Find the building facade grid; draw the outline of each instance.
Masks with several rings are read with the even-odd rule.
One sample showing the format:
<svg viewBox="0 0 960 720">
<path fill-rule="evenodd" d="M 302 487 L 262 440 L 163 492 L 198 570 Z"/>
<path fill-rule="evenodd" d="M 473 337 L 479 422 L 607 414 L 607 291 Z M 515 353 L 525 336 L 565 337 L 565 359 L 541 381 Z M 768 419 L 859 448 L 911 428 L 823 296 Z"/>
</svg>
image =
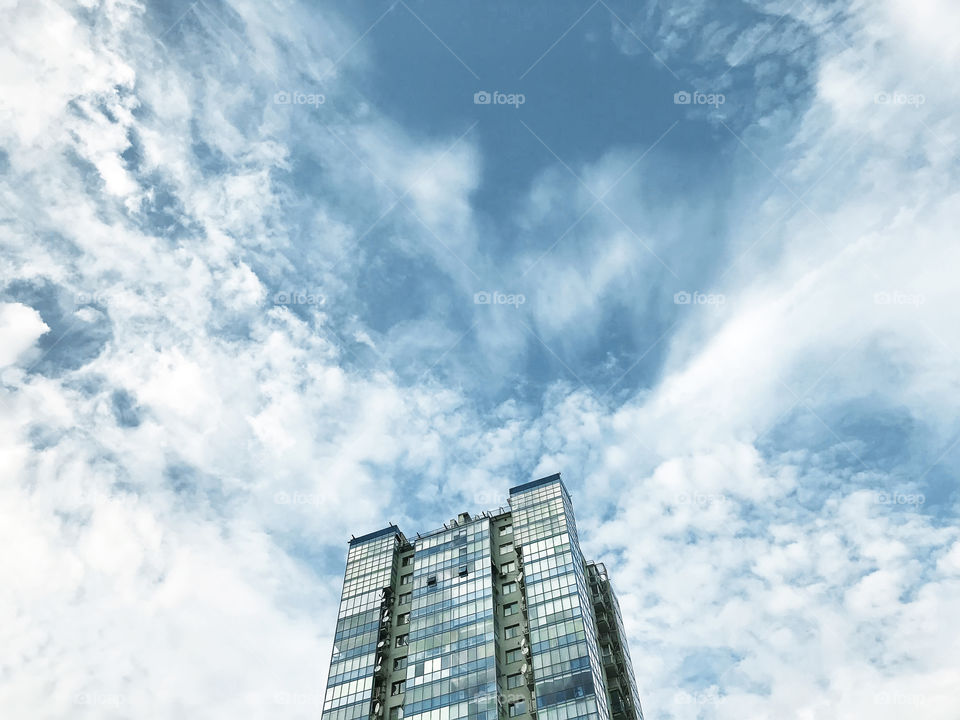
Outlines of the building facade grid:
<svg viewBox="0 0 960 720">
<path fill-rule="evenodd" d="M 644 720 L 620 611 L 604 566 L 586 562 L 580 548 L 572 501 L 558 474 L 511 488 L 507 510 L 473 516 L 464 512 L 439 529 L 408 541 L 396 525 L 350 540 L 322 716 L 324 720 L 478 720 Z"/>
</svg>

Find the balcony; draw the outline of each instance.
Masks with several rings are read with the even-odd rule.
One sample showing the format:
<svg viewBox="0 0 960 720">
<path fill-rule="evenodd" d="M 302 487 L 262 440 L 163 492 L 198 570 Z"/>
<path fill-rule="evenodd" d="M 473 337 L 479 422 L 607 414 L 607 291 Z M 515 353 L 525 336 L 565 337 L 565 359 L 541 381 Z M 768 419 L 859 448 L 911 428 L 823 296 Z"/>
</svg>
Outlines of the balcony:
<svg viewBox="0 0 960 720">
<path fill-rule="evenodd" d="M 595 607 L 596 619 L 598 630 L 605 633 L 611 629 L 609 614 L 603 606 L 598 603 Z"/>
</svg>

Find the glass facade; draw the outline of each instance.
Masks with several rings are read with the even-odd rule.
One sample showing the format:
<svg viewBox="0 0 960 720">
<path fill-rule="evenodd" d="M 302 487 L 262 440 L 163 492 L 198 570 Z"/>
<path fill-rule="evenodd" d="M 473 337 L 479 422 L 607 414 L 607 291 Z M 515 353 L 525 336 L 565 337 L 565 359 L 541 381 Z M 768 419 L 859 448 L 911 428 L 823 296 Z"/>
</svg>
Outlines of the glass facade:
<svg viewBox="0 0 960 720">
<path fill-rule="evenodd" d="M 574 720 L 643 720 L 618 607 L 602 566 L 585 563 L 580 549 L 571 500 L 557 474 L 510 489 L 509 510 L 472 516 L 464 512 L 439 530 L 417 537 L 411 544 L 395 525 L 350 541 L 324 706 L 323 720 Z"/>
<path fill-rule="evenodd" d="M 600 663 L 592 604 L 585 575 L 585 564 L 580 548 L 570 498 L 558 475 L 511 489 L 509 501 L 512 513 L 514 542 L 521 549 L 523 581 L 525 585 L 533 670 L 536 686 L 536 705 L 539 720 L 609 720 L 604 682 Z"/>
<path fill-rule="evenodd" d="M 494 600 L 491 579 L 490 522 L 471 522 L 418 539 L 415 545 L 412 610 L 410 617 L 410 653 L 407 661 L 406 692 L 403 712 L 405 720 L 455 720 L 468 717 L 472 720 L 497 720 Z"/>
<path fill-rule="evenodd" d="M 395 552 L 400 540 L 396 528 L 388 529 L 351 542 L 347 557 L 347 562 L 323 710 L 324 720 L 356 720 L 370 716 L 378 645 L 382 642 L 382 609 L 384 602 L 384 589 L 391 586 L 394 573 Z"/>
</svg>

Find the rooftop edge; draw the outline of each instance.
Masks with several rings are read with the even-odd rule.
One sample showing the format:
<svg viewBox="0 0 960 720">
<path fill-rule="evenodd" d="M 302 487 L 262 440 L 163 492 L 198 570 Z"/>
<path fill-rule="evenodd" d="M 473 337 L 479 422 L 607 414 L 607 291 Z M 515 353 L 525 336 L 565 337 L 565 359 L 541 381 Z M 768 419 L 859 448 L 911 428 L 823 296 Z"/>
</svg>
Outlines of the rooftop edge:
<svg viewBox="0 0 960 720">
<path fill-rule="evenodd" d="M 348 541 L 348 545 L 352 547 L 357 544 L 363 543 L 379 537 L 391 534 L 402 534 L 398 526 L 391 523 L 387 527 L 358 537 L 353 537 Z"/>
<path fill-rule="evenodd" d="M 564 491 L 567 492 L 567 490 L 561 479 L 560 473 L 555 473 L 552 475 L 535 480 L 510 488 L 509 495 L 512 495 L 555 482 L 559 482 Z"/>
</svg>

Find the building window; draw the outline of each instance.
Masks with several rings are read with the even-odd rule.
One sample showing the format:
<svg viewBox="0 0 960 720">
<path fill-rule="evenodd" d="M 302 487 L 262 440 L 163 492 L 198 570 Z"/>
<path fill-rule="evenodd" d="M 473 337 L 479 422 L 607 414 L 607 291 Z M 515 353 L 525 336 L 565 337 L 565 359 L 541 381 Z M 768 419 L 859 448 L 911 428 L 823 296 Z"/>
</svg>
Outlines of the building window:
<svg viewBox="0 0 960 720">
<path fill-rule="evenodd" d="M 512 524 L 507 524 L 499 528 L 499 533 L 502 535 L 508 534 L 512 534 L 513 530 Z"/>
<path fill-rule="evenodd" d="M 510 616 L 519 613 L 519 602 L 514 602 L 503 605 L 503 616 Z"/>
<path fill-rule="evenodd" d="M 400 680 L 393 683 L 391 687 L 391 695 L 394 696 L 401 694 L 405 691 L 405 680 Z"/>
<path fill-rule="evenodd" d="M 402 559 L 401 563 L 402 567 L 407 567 L 411 564 L 412 560 L 412 556 L 407 556 L 403 558 Z"/>
<path fill-rule="evenodd" d="M 460 566 L 459 571 L 459 577 L 466 577 L 468 574 L 468 566 L 464 565 L 465 566 Z"/>
<path fill-rule="evenodd" d="M 509 561 L 501 565 L 501 572 L 505 574 L 508 573 L 514 572 L 516 568 L 515 562 Z"/>
<path fill-rule="evenodd" d="M 398 615 L 397 620 L 398 625 L 408 624 L 410 617 L 410 612 L 406 612 Z"/>
<path fill-rule="evenodd" d="M 427 578 L 426 584 L 428 587 L 432 587 L 437 585 L 437 577 L 436 575 L 432 575 Z"/>
<path fill-rule="evenodd" d="M 390 708 L 389 715 L 389 720 L 402 720 L 403 716 L 403 706 L 395 706 Z"/>
<path fill-rule="evenodd" d="M 395 647 L 403 647 L 407 645 L 408 634 L 401 634 L 396 637 L 395 643 Z"/>
<path fill-rule="evenodd" d="M 502 589 L 502 594 L 510 594 L 515 592 L 518 590 L 518 586 L 516 582 L 508 582 L 503 584 Z"/>
<path fill-rule="evenodd" d="M 393 670 L 395 671 L 404 669 L 406 666 L 407 656 L 403 656 L 394 659 L 393 664 Z"/>
<path fill-rule="evenodd" d="M 516 673 L 518 674 L 507 675 L 507 688 L 510 689 L 518 688 L 524 684 L 523 677 L 521 673 Z"/>
<path fill-rule="evenodd" d="M 410 574 L 405 574 L 401 576 L 401 584 L 408 584 L 413 581 L 412 580 L 412 573 Z"/>
<path fill-rule="evenodd" d="M 403 604 L 410 603 L 412 599 L 412 593 L 404 593 L 399 595 L 399 599 L 398 600 L 399 604 Z"/>
<path fill-rule="evenodd" d="M 525 713 L 526 711 L 525 700 L 519 700 L 509 704 L 509 717 L 516 717 Z"/>
<path fill-rule="evenodd" d="M 519 623 L 514 625 L 508 626 L 505 629 L 505 638 L 508 639 L 516 637 L 520 635 L 520 627 Z"/>
<path fill-rule="evenodd" d="M 507 663 L 517 662 L 522 659 L 522 654 L 520 648 L 515 648 L 517 649 L 508 650 L 505 655 Z"/>
<path fill-rule="evenodd" d="M 513 552 L 514 548 L 512 541 L 501 545 L 500 546 L 500 552 L 501 554 Z"/>
</svg>

